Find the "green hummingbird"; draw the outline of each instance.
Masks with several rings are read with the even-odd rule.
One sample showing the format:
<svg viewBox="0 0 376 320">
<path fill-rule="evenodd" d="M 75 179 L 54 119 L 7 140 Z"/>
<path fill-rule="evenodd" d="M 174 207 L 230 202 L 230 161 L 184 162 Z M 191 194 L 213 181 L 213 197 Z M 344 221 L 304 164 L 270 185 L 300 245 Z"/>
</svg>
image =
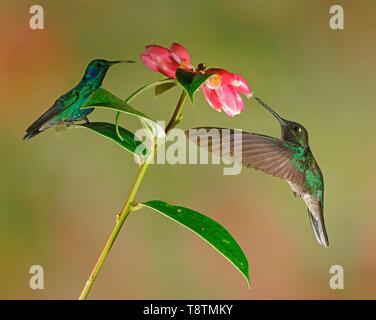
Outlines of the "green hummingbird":
<svg viewBox="0 0 376 320">
<path fill-rule="evenodd" d="M 84 120 L 88 122 L 87 116 L 95 109 L 93 108 L 81 109 L 89 99 L 90 95 L 101 86 L 105 76 L 108 70 L 112 65 L 120 63 L 131 63 L 136 62 L 131 60 L 125 60 L 109 61 L 101 59 L 97 59 L 92 61 L 91 61 L 87 67 L 83 77 L 79 83 L 72 89 L 56 100 L 52 107 L 48 110 L 26 129 L 26 133 L 22 140 L 28 140 L 49 128 L 57 125 L 64 124 L 68 126 L 77 121 Z"/>
<path fill-rule="evenodd" d="M 213 153 L 240 163 L 246 166 L 260 170 L 266 173 L 286 180 L 292 189 L 295 196 L 302 198 L 308 209 L 308 214 L 314 233 L 319 244 L 328 247 L 329 243 L 324 221 L 323 209 L 324 201 L 324 182 L 322 173 L 312 153 L 308 144 L 308 132 L 301 124 L 291 121 L 285 119 L 280 116 L 265 103 L 260 99 L 256 97 L 257 101 L 274 115 L 279 122 L 281 127 L 281 138 L 277 139 L 269 136 L 253 133 L 248 133 L 241 130 L 218 128 L 196 128 L 196 134 L 189 133 L 189 138 L 198 145 L 207 149 Z M 213 138 L 213 133 L 212 129 L 217 129 L 219 136 Z M 228 139 L 225 138 L 225 132 L 229 133 Z M 235 148 L 240 145 L 237 152 Z M 206 132 L 199 129 L 206 129 Z"/>
</svg>

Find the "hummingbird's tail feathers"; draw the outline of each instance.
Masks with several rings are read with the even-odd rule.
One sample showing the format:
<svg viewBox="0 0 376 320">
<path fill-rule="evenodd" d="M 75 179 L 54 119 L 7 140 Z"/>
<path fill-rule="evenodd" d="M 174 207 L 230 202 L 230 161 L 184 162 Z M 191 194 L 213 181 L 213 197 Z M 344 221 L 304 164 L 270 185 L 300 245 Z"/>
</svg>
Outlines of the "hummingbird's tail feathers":
<svg viewBox="0 0 376 320">
<path fill-rule="evenodd" d="M 313 215 L 309 209 L 308 210 L 308 214 L 314 233 L 319 244 L 324 246 L 325 247 L 329 247 L 329 242 L 328 237 L 325 226 L 323 214 L 321 213 L 319 214 L 318 219 Z"/>
<path fill-rule="evenodd" d="M 49 111 L 48 111 L 39 118 L 26 129 L 26 133 L 24 137 L 23 136 L 23 140 L 28 140 L 39 134 L 51 126 L 48 125 L 49 115 Z"/>
<path fill-rule="evenodd" d="M 27 140 L 42 132 L 47 129 L 53 125 L 50 120 L 54 118 L 57 115 L 65 110 L 78 100 L 78 95 L 75 95 L 69 99 L 71 100 L 64 100 L 64 101 L 60 98 L 55 101 L 54 105 L 43 114 L 26 129 L 26 133 L 23 140 Z"/>
<path fill-rule="evenodd" d="M 39 130 L 39 128 L 37 129 L 35 129 L 31 131 L 27 131 L 23 138 L 22 139 L 23 141 L 28 140 L 34 137 L 44 131 L 45 130 Z"/>
<path fill-rule="evenodd" d="M 54 105 L 48 110 L 43 114 L 26 129 L 26 132 L 40 131 L 44 131 L 40 128 L 46 129 L 43 127 L 47 126 L 48 122 L 55 116 L 57 115 L 60 110 L 61 113 L 64 109 L 60 107 L 61 103 L 57 100 Z"/>
</svg>

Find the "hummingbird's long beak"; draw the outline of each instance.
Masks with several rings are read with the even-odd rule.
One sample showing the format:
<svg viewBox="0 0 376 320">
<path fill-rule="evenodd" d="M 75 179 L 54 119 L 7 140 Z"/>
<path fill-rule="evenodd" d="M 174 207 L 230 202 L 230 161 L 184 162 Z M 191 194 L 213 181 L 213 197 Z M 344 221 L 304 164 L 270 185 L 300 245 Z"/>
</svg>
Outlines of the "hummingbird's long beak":
<svg viewBox="0 0 376 320">
<path fill-rule="evenodd" d="M 257 97 L 255 97 L 256 100 L 271 113 L 274 115 L 281 124 L 286 122 L 285 121 L 282 117 L 281 117 L 272 109 L 264 102 L 259 98 Z"/>
<path fill-rule="evenodd" d="M 112 64 L 123 63 L 136 63 L 136 61 L 132 60 L 117 60 L 113 61 L 110 61 L 111 66 Z"/>
</svg>

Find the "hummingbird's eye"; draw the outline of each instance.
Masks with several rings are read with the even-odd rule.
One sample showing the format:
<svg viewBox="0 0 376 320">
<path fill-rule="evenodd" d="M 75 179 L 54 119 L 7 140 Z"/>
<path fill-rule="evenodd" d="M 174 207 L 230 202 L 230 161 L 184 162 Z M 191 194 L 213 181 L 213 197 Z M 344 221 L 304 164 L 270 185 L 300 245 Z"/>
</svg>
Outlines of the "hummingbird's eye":
<svg viewBox="0 0 376 320">
<path fill-rule="evenodd" d="M 302 132 L 302 128 L 298 126 L 294 126 L 293 130 L 297 133 L 301 133 Z"/>
</svg>

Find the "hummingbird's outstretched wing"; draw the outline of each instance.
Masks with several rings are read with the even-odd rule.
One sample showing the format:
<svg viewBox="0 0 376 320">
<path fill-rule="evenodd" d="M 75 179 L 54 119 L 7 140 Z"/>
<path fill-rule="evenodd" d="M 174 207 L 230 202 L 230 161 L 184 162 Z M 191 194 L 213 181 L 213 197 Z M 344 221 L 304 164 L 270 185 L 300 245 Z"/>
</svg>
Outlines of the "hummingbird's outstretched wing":
<svg viewBox="0 0 376 320">
<path fill-rule="evenodd" d="M 49 121 L 56 116 L 74 104 L 79 98 L 79 93 L 75 91 L 73 92 L 69 92 L 58 99 L 55 102 L 49 109 L 26 129 L 26 133 L 23 140 L 26 140 L 31 138 L 37 134 L 43 131 L 42 127 Z"/>
<path fill-rule="evenodd" d="M 300 169 L 303 164 L 296 159 L 293 160 L 294 152 L 291 148 L 286 147 L 281 140 L 268 136 L 231 129 L 207 127 L 195 128 L 186 132 L 189 139 L 199 146 L 217 155 L 222 157 L 262 171 L 268 174 L 288 180 L 294 183 L 302 185 L 304 182 L 304 171 Z"/>
<path fill-rule="evenodd" d="M 308 209 L 309 218 L 317 240 L 320 244 L 327 247 L 329 243 L 324 221 L 323 210 L 323 179 L 322 174 L 315 160 L 311 161 L 310 167 L 306 168 L 304 163 L 296 156 L 296 151 L 290 145 L 286 145 L 283 141 L 272 137 L 253 133 L 249 133 L 238 130 L 222 128 L 205 127 L 191 129 L 185 133 L 190 140 L 199 146 L 217 155 L 253 168 L 257 169 L 274 176 L 286 179 L 293 191 L 303 199 Z M 317 180 L 313 181 L 314 186 L 310 186 L 305 183 L 306 174 L 309 170 L 313 176 L 317 176 Z"/>
</svg>

